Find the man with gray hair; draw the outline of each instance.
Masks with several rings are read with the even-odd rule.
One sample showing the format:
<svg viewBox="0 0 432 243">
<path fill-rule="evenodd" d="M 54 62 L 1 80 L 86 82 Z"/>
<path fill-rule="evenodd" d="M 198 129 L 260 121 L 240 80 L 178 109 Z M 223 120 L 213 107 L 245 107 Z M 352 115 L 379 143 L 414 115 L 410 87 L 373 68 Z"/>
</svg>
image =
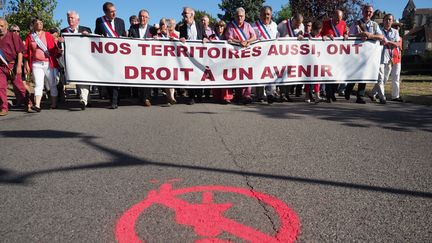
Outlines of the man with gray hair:
<svg viewBox="0 0 432 243">
<path fill-rule="evenodd" d="M 245 21 L 246 14 L 245 9 L 240 7 L 236 9 L 236 13 L 234 15 L 234 19 L 228 25 L 225 34 L 225 38 L 229 41 L 227 42 L 238 44 L 243 47 L 248 47 L 252 42 L 256 40 L 256 34 L 253 28 L 250 24 Z M 235 97 L 236 101 L 240 101 L 244 104 L 252 103 L 251 92 L 251 87 L 247 87 L 243 88 L 237 88 L 235 91 Z"/>
<path fill-rule="evenodd" d="M 258 40 L 269 40 L 278 38 L 279 34 L 277 29 L 277 25 L 272 19 L 272 8 L 269 6 L 263 6 L 260 10 L 260 16 L 258 20 L 253 24 L 253 28 L 256 34 Z M 256 87 L 256 93 L 257 97 L 262 100 L 263 96 L 267 96 L 267 102 L 270 104 L 274 102 L 274 96 L 276 92 L 276 85 L 269 85 L 265 87 L 265 94 L 263 87 Z"/>
<path fill-rule="evenodd" d="M 187 40 L 203 40 L 204 43 L 208 41 L 203 25 L 201 23 L 195 22 L 194 18 L 195 16 L 195 10 L 189 7 L 184 7 L 182 13 L 183 19 L 183 23 L 179 27 L 180 37 L 180 41 L 184 43 Z M 203 89 L 188 89 L 188 93 L 189 97 L 188 105 L 193 105 L 195 102 L 195 98 L 198 102 L 202 102 Z"/>
<path fill-rule="evenodd" d="M 80 19 L 79 14 L 75 11 L 71 10 L 66 13 L 68 14 L 67 15 L 68 27 L 64 28 L 59 32 L 63 33 L 67 33 L 80 34 L 87 35 L 93 32 L 91 30 L 89 27 L 83 26 L 80 25 Z M 77 85 L 77 89 L 79 89 L 80 97 L 80 106 L 82 110 L 85 110 L 89 103 L 90 97 L 89 92 L 90 86 L 88 85 Z M 59 86 L 59 94 L 63 94 L 64 93 L 63 89 L 63 85 L 61 85 L 61 89 Z M 61 81 L 59 84 L 62 83 Z M 63 75 L 65 74 L 60 74 Z"/>
<path fill-rule="evenodd" d="M 149 25 L 148 22 L 150 18 L 149 12 L 147 10 L 143 9 L 139 11 L 138 16 L 138 24 L 132 25 L 129 30 L 129 37 L 141 39 L 151 38 L 153 37 L 152 32 L 154 27 Z M 145 87 L 143 88 L 138 88 L 138 94 L 140 103 L 144 106 L 149 107 L 151 106 L 151 88 Z"/>
<path fill-rule="evenodd" d="M 384 37 L 377 23 L 371 20 L 374 11 L 372 5 L 364 5 L 362 9 L 362 14 L 363 18 L 354 22 L 349 31 L 350 36 L 356 37 L 360 37 L 362 41 L 371 40 L 375 40 L 382 41 Z M 357 96 L 356 103 L 360 104 L 364 104 L 366 103 L 363 98 L 365 94 L 366 83 L 359 83 L 358 86 Z M 345 95 L 345 99 L 350 101 L 350 95 L 355 83 L 350 83 L 346 86 Z"/>
</svg>

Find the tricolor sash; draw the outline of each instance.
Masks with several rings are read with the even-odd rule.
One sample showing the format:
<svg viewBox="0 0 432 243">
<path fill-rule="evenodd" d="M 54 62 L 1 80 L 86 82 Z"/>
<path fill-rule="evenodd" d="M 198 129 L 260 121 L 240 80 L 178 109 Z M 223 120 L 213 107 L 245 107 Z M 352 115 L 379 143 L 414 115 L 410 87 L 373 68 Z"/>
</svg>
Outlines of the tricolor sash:
<svg viewBox="0 0 432 243">
<path fill-rule="evenodd" d="M 271 38 L 271 37 L 266 28 L 262 22 L 263 21 L 259 20 L 255 22 L 255 24 L 260 32 L 262 37 L 266 40 L 270 40 Z"/>
<path fill-rule="evenodd" d="M 294 29 L 293 29 L 291 20 L 287 20 L 287 25 L 288 35 L 291 37 L 296 37 L 295 32 L 294 34 Z"/>
<path fill-rule="evenodd" d="M 49 57 L 50 56 L 48 50 L 48 49 L 41 39 L 39 37 L 37 33 L 35 32 L 31 34 L 31 35 L 33 39 L 36 43 L 39 48 Z"/>
<path fill-rule="evenodd" d="M 386 39 L 389 41 L 391 41 L 389 34 L 391 32 L 391 28 L 389 31 L 386 31 L 384 28 L 382 29 Z M 393 57 L 393 48 L 390 48 L 387 46 L 384 47 L 389 50 L 390 59 L 391 58 Z"/>
<path fill-rule="evenodd" d="M 101 18 L 103 27 L 108 38 L 109 37 L 119 37 L 119 36 L 115 30 L 113 28 L 110 22 L 106 17 L 107 16 L 103 16 L 99 18 Z"/>
<path fill-rule="evenodd" d="M 239 40 L 243 41 L 247 41 L 247 38 L 245 34 L 242 29 L 240 29 L 238 25 L 234 22 L 236 21 L 231 21 L 232 25 L 234 26 L 234 30 L 236 34 L 239 39 Z"/>
<path fill-rule="evenodd" d="M 3 51 L 0 49 L 0 59 L 7 67 L 8 65 L 9 64 Z"/>
<path fill-rule="evenodd" d="M 333 23 L 332 19 L 330 19 L 330 23 L 334 32 L 336 36 L 334 37 L 341 37 L 341 35 L 339 31 L 335 25 Z"/>
</svg>

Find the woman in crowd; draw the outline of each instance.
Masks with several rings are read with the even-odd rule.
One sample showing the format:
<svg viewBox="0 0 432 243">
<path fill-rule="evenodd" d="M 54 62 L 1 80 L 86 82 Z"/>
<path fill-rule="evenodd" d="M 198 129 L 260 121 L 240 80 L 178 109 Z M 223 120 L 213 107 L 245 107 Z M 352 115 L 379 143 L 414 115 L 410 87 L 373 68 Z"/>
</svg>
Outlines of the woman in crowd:
<svg viewBox="0 0 432 243">
<path fill-rule="evenodd" d="M 229 88 L 215 88 L 217 89 L 212 89 L 212 92 L 214 100 L 218 103 L 225 104 L 230 104 L 232 99 L 233 99 L 233 90 Z M 216 22 L 214 26 L 214 34 L 213 34 L 208 38 L 213 41 L 216 40 L 225 40 L 224 34 L 225 30 L 226 24 L 223 20 L 219 20 L 221 21 Z"/>
<path fill-rule="evenodd" d="M 171 22 L 169 27 L 168 24 L 170 21 L 169 19 L 161 18 L 159 24 L 159 32 L 156 38 L 161 39 L 170 39 L 175 38 L 175 34 L 172 30 Z M 174 88 L 168 88 L 164 89 L 165 93 L 166 93 L 167 105 L 171 105 L 176 103 L 177 102 L 175 98 L 175 92 Z M 171 28 L 171 32 L 170 30 Z"/>
<path fill-rule="evenodd" d="M 26 49 L 25 53 L 26 63 L 25 65 L 27 73 L 32 72 L 35 85 L 35 104 L 34 108 L 37 112 L 41 112 L 41 101 L 45 78 L 47 79 L 50 90 L 51 98 L 51 109 L 57 109 L 57 102 L 58 92 L 56 84 L 56 77 L 59 66 L 57 58 L 61 56 L 61 53 L 54 38 L 50 33 L 43 30 L 43 22 L 37 18 L 32 21 L 32 31 L 27 36 L 25 45 Z"/>
<path fill-rule="evenodd" d="M 310 103 L 312 98 L 311 87 L 313 85 L 315 97 L 315 103 L 321 102 L 319 101 L 321 100 L 320 93 L 320 84 L 318 83 L 316 84 L 306 84 L 305 87 L 305 102 Z M 305 33 L 305 37 L 312 38 L 318 38 L 322 36 L 320 34 L 321 32 L 323 26 L 321 21 L 315 21 L 312 25 L 312 31 L 311 29 L 310 33 Z"/>
</svg>

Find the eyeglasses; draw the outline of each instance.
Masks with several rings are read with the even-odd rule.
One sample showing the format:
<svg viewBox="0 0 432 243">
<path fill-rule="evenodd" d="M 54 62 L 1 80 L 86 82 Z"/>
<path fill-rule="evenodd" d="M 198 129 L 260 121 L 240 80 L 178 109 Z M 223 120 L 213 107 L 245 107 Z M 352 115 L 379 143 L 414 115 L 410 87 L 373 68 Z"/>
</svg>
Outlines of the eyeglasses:
<svg viewBox="0 0 432 243">
<path fill-rule="evenodd" d="M 20 32 L 20 30 L 14 30 L 16 29 L 12 30 L 9 31 L 13 32 Z"/>
</svg>

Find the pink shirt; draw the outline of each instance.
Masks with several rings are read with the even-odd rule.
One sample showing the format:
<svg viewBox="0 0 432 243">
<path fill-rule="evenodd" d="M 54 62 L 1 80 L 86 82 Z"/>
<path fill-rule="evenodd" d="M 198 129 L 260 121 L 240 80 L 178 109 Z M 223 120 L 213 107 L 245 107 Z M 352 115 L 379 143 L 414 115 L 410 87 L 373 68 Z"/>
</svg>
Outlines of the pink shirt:
<svg viewBox="0 0 432 243">
<path fill-rule="evenodd" d="M 239 27 L 243 32 L 248 40 L 255 36 L 256 39 L 256 35 L 255 32 L 253 28 L 249 23 L 245 22 L 244 22 L 242 26 L 239 26 Z M 234 24 L 231 22 L 230 22 L 227 27 L 226 31 L 225 36 L 227 40 L 231 39 L 240 40 L 240 38 L 236 33 Z"/>
<path fill-rule="evenodd" d="M 37 44 L 32 37 L 30 45 L 33 53 L 33 62 L 48 62 L 49 60 L 48 56 L 47 56 L 41 48 L 37 46 Z M 44 31 L 43 34 L 40 36 L 39 37 L 43 43 L 47 46 L 47 43 Z"/>
</svg>

